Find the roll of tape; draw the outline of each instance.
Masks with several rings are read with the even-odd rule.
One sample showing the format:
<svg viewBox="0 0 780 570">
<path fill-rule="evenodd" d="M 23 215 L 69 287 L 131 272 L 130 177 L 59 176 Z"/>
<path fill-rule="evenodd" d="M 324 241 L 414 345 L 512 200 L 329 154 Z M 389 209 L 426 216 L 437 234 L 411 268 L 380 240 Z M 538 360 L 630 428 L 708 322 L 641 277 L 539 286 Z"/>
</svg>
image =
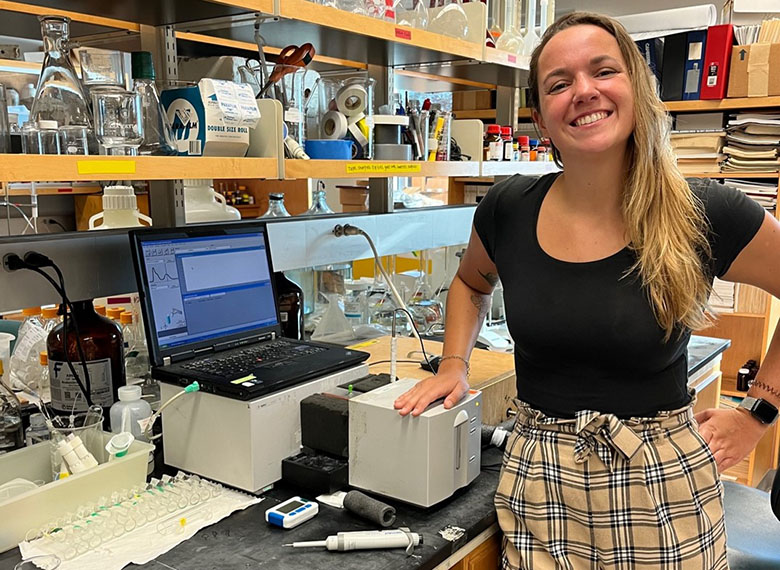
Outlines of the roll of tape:
<svg viewBox="0 0 780 570">
<path fill-rule="evenodd" d="M 379 160 L 391 160 L 410 161 L 412 157 L 412 152 L 411 145 L 403 144 L 374 144 L 374 159 Z"/>
<path fill-rule="evenodd" d="M 378 144 L 400 144 L 401 140 L 401 126 L 394 124 L 383 124 L 377 123 L 374 128 L 374 141 Z"/>
<path fill-rule="evenodd" d="M 364 135 L 362 130 L 357 123 L 352 123 L 354 124 L 349 125 L 348 130 L 349 133 L 360 146 L 364 148 L 368 145 L 368 138 Z"/>
<path fill-rule="evenodd" d="M 409 125 L 409 117 L 404 115 L 374 115 L 373 117 L 375 125 L 392 125 L 403 126 L 405 127 Z"/>
<path fill-rule="evenodd" d="M 347 117 L 347 120 L 349 125 L 363 121 L 365 122 L 365 114 L 363 112 L 353 115 Z"/>
<path fill-rule="evenodd" d="M 328 111 L 323 117 L 321 125 L 321 130 L 323 138 L 328 139 L 342 139 L 347 135 L 348 124 L 346 116 L 338 111 Z"/>
<path fill-rule="evenodd" d="M 367 90 L 361 85 L 352 84 L 343 86 L 337 93 L 336 98 L 337 107 L 339 111 L 348 116 L 354 116 L 365 112 L 367 105 Z"/>
</svg>

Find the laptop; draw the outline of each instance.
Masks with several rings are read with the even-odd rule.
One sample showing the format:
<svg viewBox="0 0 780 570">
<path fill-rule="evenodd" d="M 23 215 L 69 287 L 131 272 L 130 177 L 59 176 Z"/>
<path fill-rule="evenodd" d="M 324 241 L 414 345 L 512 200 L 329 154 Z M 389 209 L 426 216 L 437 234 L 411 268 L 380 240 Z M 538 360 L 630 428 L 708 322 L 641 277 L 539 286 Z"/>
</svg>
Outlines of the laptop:
<svg viewBox="0 0 780 570">
<path fill-rule="evenodd" d="M 369 357 L 368 353 L 317 342 L 305 342 L 281 337 L 281 327 L 265 222 L 221 223 L 179 228 L 134 230 L 129 233 L 153 375 L 158 380 L 185 386 L 196 380 L 203 391 L 242 400 L 249 400 L 298 383 L 359 364 Z"/>
</svg>

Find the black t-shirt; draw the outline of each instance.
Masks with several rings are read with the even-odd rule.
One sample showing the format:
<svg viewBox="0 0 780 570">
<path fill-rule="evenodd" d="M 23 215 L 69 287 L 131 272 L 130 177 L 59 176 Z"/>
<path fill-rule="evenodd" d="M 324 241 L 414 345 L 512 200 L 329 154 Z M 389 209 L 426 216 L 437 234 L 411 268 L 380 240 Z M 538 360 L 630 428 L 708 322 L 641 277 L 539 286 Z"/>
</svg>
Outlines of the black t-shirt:
<svg viewBox="0 0 780 570">
<path fill-rule="evenodd" d="M 566 262 L 552 258 L 542 250 L 537 240 L 536 227 L 542 201 L 558 174 L 538 178 L 516 175 L 492 187 L 475 212 L 474 226 L 502 281 L 509 330 L 515 343 L 515 359 L 518 397 L 551 416 L 572 417 L 576 411 L 590 409 L 625 417 L 655 415 L 657 411 L 677 409 L 691 401 L 687 389 L 687 344 L 691 333 L 688 329 L 664 342 L 664 333 L 655 319 L 650 302 L 636 273 L 623 277 L 637 258 L 628 247 L 607 258 L 585 263 Z M 688 181 L 692 191 L 704 201 L 712 253 L 709 269 L 711 276 L 722 276 L 742 249 L 756 233 L 764 218 L 763 208 L 740 192 L 710 180 L 692 179 Z"/>
</svg>

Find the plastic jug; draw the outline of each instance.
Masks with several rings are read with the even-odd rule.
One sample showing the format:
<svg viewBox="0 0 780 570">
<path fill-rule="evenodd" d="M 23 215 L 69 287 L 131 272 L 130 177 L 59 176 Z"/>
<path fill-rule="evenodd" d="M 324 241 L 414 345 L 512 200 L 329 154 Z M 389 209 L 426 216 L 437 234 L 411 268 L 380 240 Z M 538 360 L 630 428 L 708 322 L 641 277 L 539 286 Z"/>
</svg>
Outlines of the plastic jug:
<svg viewBox="0 0 780 570">
<path fill-rule="evenodd" d="M 214 191 L 212 179 L 184 179 L 185 213 L 185 223 L 194 223 L 227 220 L 238 220 L 242 217 L 237 209 L 227 204 L 223 195 Z"/>
<path fill-rule="evenodd" d="M 142 221 L 146 222 L 151 227 L 152 219 L 138 211 L 135 193 L 131 186 L 109 186 L 104 189 L 102 202 L 104 211 L 91 216 L 89 220 L 89 230 L 97 230 L 132 227 L 143 227 Z M 97 225 L 98 220 L 102 220 L 102 224 Z"/>
</svg>

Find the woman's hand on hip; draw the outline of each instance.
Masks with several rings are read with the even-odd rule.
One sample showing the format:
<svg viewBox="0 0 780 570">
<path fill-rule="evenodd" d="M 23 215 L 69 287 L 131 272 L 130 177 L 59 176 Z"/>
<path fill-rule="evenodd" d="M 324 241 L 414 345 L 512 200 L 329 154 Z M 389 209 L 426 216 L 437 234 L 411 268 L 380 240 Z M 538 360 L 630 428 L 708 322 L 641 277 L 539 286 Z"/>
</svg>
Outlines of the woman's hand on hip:
<svg viewBox="0 0 780 570">
<path fill-rule="evenodd" d="M 739 409 L 708 409 L 696 414 L 695 418 L 699 425 L 699 432 L 713 453 L 719 472 L 723 471 L 737 464 L 755 448 L 768 427 L 754 418 L 746 411 Z"/>
<path fill-rule="evenodd" d="M 438 375 L 425 378 L 408 391 L 395 400 L 394 407 L 399 410 L 400 415 L 405 416 L 411 412 L 412 416 L 419 416 L 427 407 L 430 403 L 441 398 L 445 398 L 444 407 L 448 409 L 453 407 L 470 388 L 463 372 L 455 371 L 440 371 Z"/>
</svg>

